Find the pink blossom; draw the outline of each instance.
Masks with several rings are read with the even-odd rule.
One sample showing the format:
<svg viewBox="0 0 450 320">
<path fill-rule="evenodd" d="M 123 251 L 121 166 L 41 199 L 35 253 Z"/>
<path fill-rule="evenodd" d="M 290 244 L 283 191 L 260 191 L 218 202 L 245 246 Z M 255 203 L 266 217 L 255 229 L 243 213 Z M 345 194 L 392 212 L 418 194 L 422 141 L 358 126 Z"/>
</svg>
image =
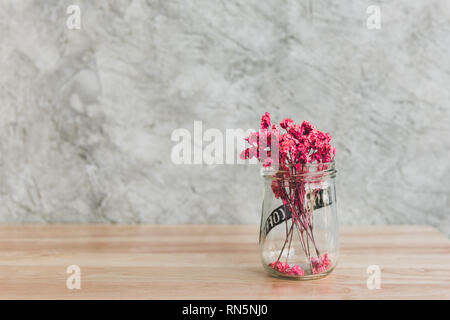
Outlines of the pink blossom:
<svg viewBox="0 0 450 320">
<path fill-rule="evenodd" d="M 295 265 L 290 269 L 289 269 L 287 273 L 290 275 L 298 275 L 302 276 L 304 275 L 304 271 L 300 266 L 296 265 Z"/>
<path fill-rule="evenodd" d="M 271 118 L 270 113 L 266 112 L 262 117 L 261 122 L 261 129 L 266 129 L 270 127 L 271 125 Z"/>
<path fill-rule="evenodd" d="M 268 265 L 272 268 L 282 273 L 284 273 L 290 268 L 289 264 L 278 261 L 279 262 L 274 262 Z"/>
<path fill-rule="evenodd" d="M 261 119 L 261 128 L 259 132 L 253 132 L 245 139 L 250 145 L 257 148 L 258 153 L 251 149 L 242 153 L 240 158 L 247 159 L 255 156 L 265 167 L 270 166 L 276 161 L 277 164 L 289 164 L 291 165 L 313 163 L 324 163 L 333 161 L 337 150 L 330 144 L 332 138 L 330 134 L 320 131 L 308 121 L 303 121 L 301 125 L 296 124 L 289 118 L 285 118 L 280 124 L 279 128 L 277 124 L 271 125 L 271 118 L 270 113 L 266 112 Z M 273 145 L 278 145 L 278 158 L 276 154 L 271 154 Z M 281 135 L 280 128 L 287 131 Z M 266 160 L 268 156 L 273 160 Z"/>
<path fill-rule="evenodd" d="M 316 127 L 307 121 L 303 121 L 302 125 L 301 126 L 301 130 L 303 135 L 308 135 L 313 132 L 315 132 L 316 128 Z"/>
<path fill-rule="evenodd" d="M 284 129 L 287 129 L 294 123 L 292 119 L 288 118 L 285 118 L 284 120 L 280 122 L 280 126 Z"/>
<path fill-rule="evenodd" d="M 301 126 L 297 124 L 293 124 L 288 128 L 286 129 L 289 134 L 298 139 L 300 139 L 302 137 L 303 133 L 302 128 Z"/>
<path fill-rule="evenodd" d="M 331 267 L 332 263 L 330 259 L 329 258 L 327 253 L 323 253 L 325 254 L 321 257 L 311 257 L 310 259 L 312 267 L 312 273 L 315 274 L 321 273 L 328 270 Z"/>
<path fill-rule="evenodd" d="M 296 146 L 296 142 L 295 138 L 291 138 L 293 139 L 285 139 L 280 143 L 280 147 L 279 148 L 281 152 L 285 153 L 289 153 L 289 152 L 294 150 Z"/>
<path fill-rule="evenodd" d="M 257 145 L 259 138 L 259 133 L 257 132 L 254 132 L 250 133 L 249 137 L 244 140 L 246 140 L 252 145 Z"/>
<path fill-rule="evenodd" d="M 246 149 L 242 152 L 241 151 L 240 157 L 242 160 L 246 160 L 250 158 L 250 159 L 254 157 L 259 157 L 259 153 L 257 148 L 255 147 L 251 147 Z"/>
<path fill-rule="evenodd" d="M 322 258 L 322 264 L 327 270 L 330 266 L 331 268 L 332 263 L 330 259 L 329 258 L 327 253 L 324 253 L 323 257 Z"/>
<path fill-rule="evenodd" d="M 283 190 L 280 183 L 281 182 L 276 179 L 274 179 L 273 181 L 272 179 L 271 187 L 274 194 L 277 199 L 279 199 L 282 195 L 283 194 Z"/>
<path fill-rule="evenodd" d="M 277 124 L 273 124 L 272 127 L 272 134 L 278 135 L 278 137 L 280 133 L 280 129 Z"/>
<path fill-rule="evenodd" d="M 273 159 L 268 157 L 264 159 L 262 163 L 263 167 L 270 167 L 272 165 L 273 161 Z"/>
<path fill-rule="evenodd" d="M 281 273 L 283 273 L 289 275 L 298 275 L 303 276 L 304 274 L 304 270 L 298 265 L 294 265 L 291 267 L 288 263 L 284 263 L 280 261 L 276 262 L 274 262 L 269 264 L 270 267 L 276 270 Z"/>
</svg>

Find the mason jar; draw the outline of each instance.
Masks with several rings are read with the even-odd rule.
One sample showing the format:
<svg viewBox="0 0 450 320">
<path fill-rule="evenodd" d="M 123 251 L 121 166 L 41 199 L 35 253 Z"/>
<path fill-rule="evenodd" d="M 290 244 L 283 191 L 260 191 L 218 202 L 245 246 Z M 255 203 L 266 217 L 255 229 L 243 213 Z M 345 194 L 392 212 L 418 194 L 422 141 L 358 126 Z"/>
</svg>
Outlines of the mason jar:
<svg viewBox="0 0 450 320">
<path fill-rule="evenodd" d="M 299 280 L 305 280 L 321 278 L 330 273 L 336 265 L 339 256 L 338 225 L 335 180 L 336 173 L 334 161 L 327 163 L 290 165 L 277 168 L 262 168 L 262 174 L 264 181 L 264 192 L 259 240 L 261 259 L 264 267 L 272 276 Z"/>
</svg>

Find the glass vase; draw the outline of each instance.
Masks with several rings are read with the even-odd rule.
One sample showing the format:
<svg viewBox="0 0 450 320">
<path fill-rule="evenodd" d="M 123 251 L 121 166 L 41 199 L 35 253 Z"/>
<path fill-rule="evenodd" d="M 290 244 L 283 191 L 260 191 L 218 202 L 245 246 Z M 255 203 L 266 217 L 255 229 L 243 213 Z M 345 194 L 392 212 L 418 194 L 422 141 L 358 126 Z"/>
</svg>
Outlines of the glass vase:
<svg viewBox="0 0 450 320">
<path fill-rule="evenodd" d="M 321 278 L 330 273 L 336 265 L 339 253 L 338 226 L 336 200 L 335 179 L 336 173 L 334 161 L 329 163 L 311 164 L 298 164 L 294 166 L 284 166 L 276 169 L 272 168 L 262 168 L 262 174 L 264 181 L 264 194 L 259 241 L 261 258 L 264 267 L 272 276 L 297 280 L 307 280 Z"/>
</svg>

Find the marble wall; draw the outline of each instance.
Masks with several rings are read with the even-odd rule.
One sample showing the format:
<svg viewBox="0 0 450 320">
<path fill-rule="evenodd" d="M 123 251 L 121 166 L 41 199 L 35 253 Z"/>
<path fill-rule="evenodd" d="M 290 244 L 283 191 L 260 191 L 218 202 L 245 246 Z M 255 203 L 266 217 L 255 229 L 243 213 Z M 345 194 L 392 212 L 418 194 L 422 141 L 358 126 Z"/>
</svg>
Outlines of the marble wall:
<svg viewBox="0 0 450 320">
<path fill-rule="evenodd" d="M 339 215 L 341 223 L 360 224 L 430 224 L 450 236 L 450 19 L 450 2 L 442 0 L 400 0 L 396 1 L 326 0 L 163 0 L 65 1 L 1 0 L 0 5 L 0 223 L 259 223 L 262 182 L 257 165 L 175 165 L 171 160 L 171 133 L 178 128 L 193 130 L 194 120 L 202 121 L 204 129 L 256 128 L 262 113 L 270 111 L 277 121 L 288 115 L 297 121 L 307 119 L 333 135 L 337 150 Z M 367 29 L 368 5 L 379 5 L 381 9 L 381 30 Z M 80 5 L 81 29 L 68 29 L 66 8 L 72 4 Z"/>
</svg>

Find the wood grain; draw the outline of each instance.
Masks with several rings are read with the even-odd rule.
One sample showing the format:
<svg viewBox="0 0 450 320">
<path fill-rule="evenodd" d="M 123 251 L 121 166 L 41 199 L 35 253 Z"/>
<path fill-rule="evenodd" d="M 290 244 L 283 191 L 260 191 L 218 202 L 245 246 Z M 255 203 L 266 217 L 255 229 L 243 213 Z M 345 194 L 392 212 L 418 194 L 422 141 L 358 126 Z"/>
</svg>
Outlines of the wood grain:
<svg viewBox="0 0 450 320">
<path fill-rule="evenodd" d="M 433 228 L 425 226 L 345 226 L 340 228 L 341 256 L 337 267 L 333 273 L 325 278 L 313 281 L 296 281 L 275 279 L 267 275 L 260 263 L 257 241 L 258 226 L 202 225 L 167 226 L 153 225 L 0 225 L 0 299 L 7 299 L 450 299 L 450 241 Z M 369 265 L 379 265 L 381 269 L 381 290 L 368 290 L 366 283 L 368 275 L 365 271 Z M 81 269 L 81 290 L 66 289 L 67 270 L 68 265 L 78 265 Z"/>
</svg>

